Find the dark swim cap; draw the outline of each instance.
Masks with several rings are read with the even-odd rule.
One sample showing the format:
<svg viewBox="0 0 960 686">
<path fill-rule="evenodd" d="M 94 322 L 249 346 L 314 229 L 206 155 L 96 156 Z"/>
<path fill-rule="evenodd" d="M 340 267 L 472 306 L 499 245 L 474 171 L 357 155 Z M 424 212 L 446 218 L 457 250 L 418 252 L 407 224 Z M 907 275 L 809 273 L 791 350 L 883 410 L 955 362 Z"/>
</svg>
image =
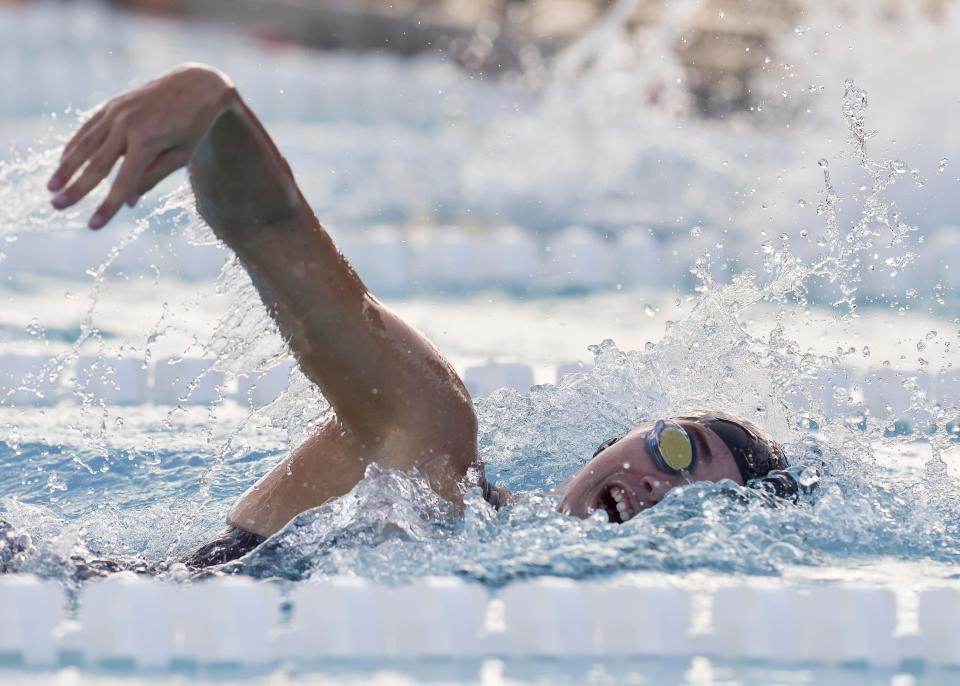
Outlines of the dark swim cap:
<svg viewBox="0 0 960 686">
<path fill-rule="evenodd" d="M 724 412 L 710 411 L 677 418 L 692 421 L 712 430 L 723 442 L 730 451 L 736 463 L 744 484 L 756 478 L 765 477 L 770 471 L 786 469 L 789 465 L 782 447 L 767 433 L 751 422 Z"/>
</svg>

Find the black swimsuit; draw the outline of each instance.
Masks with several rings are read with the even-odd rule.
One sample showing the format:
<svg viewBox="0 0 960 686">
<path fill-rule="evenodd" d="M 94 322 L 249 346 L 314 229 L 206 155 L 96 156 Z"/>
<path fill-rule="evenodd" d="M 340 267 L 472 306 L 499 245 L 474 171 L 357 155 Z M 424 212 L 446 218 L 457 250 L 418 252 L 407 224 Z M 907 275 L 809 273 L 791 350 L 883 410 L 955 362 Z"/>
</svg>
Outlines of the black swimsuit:
<svg viewBox="0 0 960 686">
<path fill-rule="evenodd" d="M 224 564 L 242 557 L 266 541 L 266 537 L 246 531 L 234 526 L 230 525 L 212 539 L 198 545 L 186 552 L 179 560 L 189 567 L 202 568 Z"/>
</svg>

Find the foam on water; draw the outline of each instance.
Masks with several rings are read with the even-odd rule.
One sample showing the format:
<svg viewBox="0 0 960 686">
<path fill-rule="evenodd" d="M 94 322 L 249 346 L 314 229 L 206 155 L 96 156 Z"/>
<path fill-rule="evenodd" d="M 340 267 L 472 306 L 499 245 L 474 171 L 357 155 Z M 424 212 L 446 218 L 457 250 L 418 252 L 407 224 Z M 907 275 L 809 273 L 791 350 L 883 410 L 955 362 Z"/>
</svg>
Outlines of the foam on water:
<svg viewBox="0 0 960 686">
<path fill-rule="evenodd" d="M 918 248 L 917 231 L 891 207 L 890 192 L 900 179 L 918 179 L 904 162 L 872 158 L 867 151 L 866 94 L 853 83 L 845 84 L 841 108 L 852 141 L 842 156 L 859 191 L 844 193 L 831 162 L 823 159 L 819 225 L 796 238 L 769 229 L 753 270 L 744 265 L 727 284 L 715 279 L 725 252 L 715 241 L 693 265 L 699 299 L 689 316 L 668 325 L 661 341 L 632 352 L 605 340 L 594 346 L 595 368 L 524 394 L 504 390 L 476 400 L 481 454 L 491 475 L 520 496 L 498 514 L 476 492 L 468 494 L 466 514 L 459 518 L 416 476 L 372 469 L 350 494 L 300 516 L 258 550 L 228 567 L 228 571 L 296 579 L 346 572 L 393 583 L 425 574 L 458 574 L 498 585 L 514 578 L 545 574 L 582 578 L 634 570 L 680 573 L 701 570 L 775 575 L 795 566 L 853 566 L 880 558 L 955 563 L 960 547 L 960 504 L 943 458 L 952 445 L 946 424 L 958 415 L 958 407 L 932 405 L 918 392 L 911 397 L 910 418 L 932 429 L 925 438 L 933 452 L 920 479 L 906 477 L 876 457 L 878 448 L 901 454 L 917 436 L 887 436 L 893 417 L 866 415 L 854 399 L 856 389 L 837 389 L 826 412 L 822 378 L 842 371 L 842 356 L 817 355 L 784 333 L 787 320 L 803 322 L 812 294 L 835 303 L 838 318 L 855 318 L 865 274 L 878 266 L 894 274 L 907 267 Z M 6 547 L 2 565 L 59 578 L 71 577 L 71 555 L 95 552 L 169 559 L 217 527 L 232 498 L 329 414 L 330 407 L 298 370 L 286 392 L 264 408 L 116 412 L 91 390 L 92 378 L 74 380 L 79 408 L 9 409 L 12 424 L 0 453 L 5 473 L 20 475 L 0 486 L 6 518 L 33 537 Z M 464 184 L 424 190 L 436 170 L 416 180 L 423 203 L 442 196 L 463 212 L 483 191 L 486 216 L 520 218 L 532 226 L 546 226 L 558 217 L 614 227 L 656 215 L 725 222 L 741 203 L 738 188 L 750 187 L 746 162 L 732 168 L 722 164 L 753 131 L 702 148 L 720 134 L 711 124 L 677 136 L 673 116 L 644 114 L 642 125 L 661 142 L 623 145 L 637 125 L 629 97 L 622 108 L 597 106 L 596 94 L 566 108 L 574 74 L 598 88 L 610 86 L 618 52 L 583 77 L 589 55 L 608 46 L 601 38 L 618 27 L 607 23 L 564 56 L 555 81 L 532 109 L 496 118 L 477 158 L 457 158 Z M 671 415 L 694 406 L 724 409 L 754 419 L 780 438 L 797 469 L 824 465 L 820 487 L 797 505 L 773 506 L 761 492 L 729 484 L 696 484 L 672 491 L 662 504 L 619 527 L 600 514 L 583 521 L 556 512 L 555 488 L 582 466 L 599 442 L 647 418 Z M 238 264 L 228 263 L 215 289 L 234 303 L 206 340 L 192 342 L 188 351 L 211 360 L 228 383 L 241 374 L 270 369 L 286 357 L 286 349 Z M 212 240 L 193 213 L 189 196 L 182 188 L 141 213 L 92 279 L 88 313 L 75 340 L 52 358 L 42 377 L 58 373 L 83 352 L 106 358 L 116 353 L 99 326 L 98 295 L 115 274 L 110 265 L 154 227 L 172 242 Z M 0 235 L 77 228 L 85 210 L 54 218 L 40 190 L 56 154 L 45 150 L 7 163 L 0 172 Z M 165 310 L 141 344 L 120 343 L 146 361 L 176 315 Z M 451 78 L 447 70 L 424 60 L 411 68 L 430 85 Z M 750 148 L 766 169 L 782 159 L 771 138 Z M 569 155 L 547 142 L 575 140 L 585 125 L 595 139 Z M 631 201 L 640 182 L 664 185 L 648 208 Z M 340 217 L 346 224 L 371 221 L 355 196 Z M 752 313 L 761 306 L 777 309 L 765 331 L 751 327 Z M 580 169 L 595 168 L 597 184 L 585 190 Z M 895 284 L 887 298 L 896 305 L 910 298 Z M 394 63 L 373 60 L 375 71 L 398 69 Z M 669 45 L 673 22 L 666 22 L 660 45 Z M 677 20 L 697 4 L 676 3 Z M 664 158 L 666 170 L 651 175 L 649 166 Z M 680 179 L 687 191 L 672 194 Z"/>
</svg>

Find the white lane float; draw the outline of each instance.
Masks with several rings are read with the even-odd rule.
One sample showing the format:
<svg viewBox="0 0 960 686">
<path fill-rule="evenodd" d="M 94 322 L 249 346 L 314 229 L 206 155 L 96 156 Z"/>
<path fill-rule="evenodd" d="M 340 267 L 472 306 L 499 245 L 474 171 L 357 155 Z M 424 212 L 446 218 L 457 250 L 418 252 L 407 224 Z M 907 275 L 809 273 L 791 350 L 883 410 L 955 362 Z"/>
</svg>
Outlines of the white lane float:
<svg viewBox="0 0 960 686">
<path fill-rule="evenodd" d="M 18 657 L 22 664 L 29 667 L 49 667 L 58 663 L 58 647 L 54 632 L 64 618 L 65 595 L 57 582 L 40 580 L 34 576 L 11 574 L 0 576 L 0 654 Z"/>
<path fill-rule="evenodd" d="M 796 620 L 802 613 L 802 598 L 798 591 L 776 587 L 762 588 L 746 586 L 720 588 L 713 595 L 712 632 L 702 640 L 706 653 L 727 659 L 740 659 L 793 662 L 801 659 L 804 653 L 800 643 L 801 630 Z"/>
<path fill-rule="evenodd" d="M 174 602 L 175 620 L 178 628 L 174 654 L 177 659 L 197 663 L 223 665 L 258 666 L 270 663 L 275 657 L 272 638 L 280 619 L 280 592 L 274 584 L 239 576 L 223 576 L 184 586 L 177 593 Z"/>
<path fill-rule="evenodd" d="M 146 403 L 148 399 L 148 370 L 141 359 L 100 356 L 80 356 L 76 364 L 76 379 L 80 388 L 111 405 L 133 405 Z"/>
<path fill-rule="evenodd" d="M 381 658 L 387 654 L 387 633 L 384 621 L 384 602 L 389 590 L 353 577 L 336 577 L 302 584 L 293 593 L 293 612 L 290 635 L 282 640 L 287 655 L 306 660 L 350 658 Z"/>
<path fill-rule="evenodd" d="M 648 227 L 630 227 L 620 232 L 616 246 L 616 267 L 617 281 L 625 288 L 655 288 L 665 285 L 668 280 L 662 272 L 662 252 L 664 248 Z"/>
<path fill-rule="evenodd" d="M 897 623 L 897 603 L 893 592 L 888 589 L 848 586 L 825 586 L 812 589 L 804 598 L 800 623 L 803 627 L 803 644 L 806 650 L 805 659 L 828 663 L 843 664 L 857 663 L 883 667 L 893 667 L 901 661 L 895 634 Z"/>
<path fill-rule="evenodd" d="M 428 659 L 637 657 L 682 659 L 697 655 L 736 661 L 762 661 L 772 665 L 820 664 L 861 665 L 889 669 L 906 663 L 960 666 L 960 589 L 944 588 L 920 591 L 917 634 L 898 635 L 899 611 L 894 592 L 886 588 L 838 585 L 799 589 L 770 584 L 723 587 L 713 592 L 709 632 L 694 635 L 691 592 L 667 583 L 626 579 L 596 582 L 547 577 L 515 582 L 493 593 L 478 584 L 451 577 L 422 579 L 392 588 L 349 576 L 302 583 L 292 588 L 290 619 L 282 620 L 280 591 L 275 584 L 232 575 L 180 586 L 121 572 L 83 587 L 76 620 L 65 619 L 65 596 L 58 583 L 23 575 L 0 576 L 0 656 L 31 666 L 54 666 L 66 660 L 94 666 L 131 665 L 145 671 L 183 664 L 255 667 L 273 664 L 279 659 L 300 661 Z"/>
<path fill-rule="evenodd" d="M 419 290 L 447 292 L 459 292 L 476 289 L 490 283 L 490 275 L 486 272 L 487 262 L 482 259 L 483 247 L 488 237 L 481 233 L 451 226 L 418 230 L 411 233 L 413 274 Z"/>
<path fill-rule="evenodd" d="M 235 398 L 240 404 L 257 408 L 262 407 L 276 400 L 288 387 L 290 375 L 295 365 L 294 360 L 285 360 L 273 366 L 265 372 L 244 374 L 238 378 L 238 388 Z"/>
<path fill-rule="evenodd" d="M 895 594 L 886 589 L 828 586 L 807 591 L 780 587 L 739 586 L 718 589 L 713 597 L 713 630 L 704 640 L 705 652 L 728 659 L 762 660 L 773 663 L 865 664 L 884 667 L 894 666 L 900 662 L 898 642 L 896 637 L 897 609 Z"/>
<path fill-rule="evenodd" d="M 42 406 L 55 403 L 60 395 L 59 379 L 62 375 L 51 362 L 50 358 L 37 355 L 0 355 L 0 399 L 5 404 Z"/>
<path fill-rule="evenodd" d="M 486 616 L 488 596 L 486 589 L 478 583 L 469 583 L 453 577 L 422 578 L 413 583 L 389 589 L 383 596 L 383 625 L 386 655 L 396 658 L 474 658 L 483 656 L 481 636 Z"/>
<path fill-rule="evenodd" d="M 501 590 L 494 601 L 494 613 L 501 617 L 486 637 L 486 650 L 488 654 L 505 657 L 524 657 L 574 658 L 594 655 L 595 651 L 592 629 L 595 612 L 579 582 L 564 578 L 542 577 L 537 579 L 513 583 Z"/>
<path fill-rule="evenodd" d="M 609 656 L 683 657 L 691 654 L 691 598 L 686 590 L 665 584 L 648 584 L 607 582 L 599 583 L 581 583 L 580 587 L 587 603 L 591 609 L 589 618 L 594 654 Z"/>
<path fill-rule="evenodd" d="M 503 226 L 490 231 L 487 239 L 483 241 L 477 255 L 477 264 L 489 282 L 484 284 L 515 292 L 525 292 L 531 287 L 531 283 L 542 273 L 541 253 L 537 243 L 529 232 L 513 226 Z"/>
<path fill-rule="evenodd" d="M 365 231 L 339 234 L 336 239 L 338 247 L 372 292 L 385 295 L 409 292 L 412 284 L 418 278 L 413 268 L 413 259 L 411 247 L 405 235 L 394 227 L 387 225 L 380 225 Z"/>
<path fill-rule="evenodd" d="M 475 397 L 485 395 L 502 388 L 514 389 L 522 393 L 528 393 L 533 383 L 533 369 L 527 365 L 519 362 L 490 362 L 484 365 L 465 368 L 463 376 L 464 383 L 471 395 Z"/>
<path fill-rule="evenodd" d="M 922 591 L 919 595 L 918 612 L 919 636 L 917 657 L 930 663 L 954 666 L 960 666 L 960 588 L 936 588 Z"/>
<path fill-rule="evenodd" d="M 221 399 L 221 391 L 225 378 L 223 372 L 211 369 L 210 360 L 186 357 L 187 358 L 168 358 L 157 360 L 154 366 L 154 379 L 152 396 L 154 404 L 169 405 L 208 405 Z"/>
<path fill-rule="evenodd" d="M 91 583 L 83 589 L 78 616 L 81 627 L 78 644 L 88 664 L 131 663 L 142 669 L 162 669 L 169 666 L 174 654 L 175 625 L 173 609 L 177 593 L 173 587 L 137 576 L 131 572 L 122 572 Z"/>
<path fill-rule="evenodd" d="M 586 227 L 574 226 L 565 230 L 547 242 L 548 251 L 544 255 L 544 272 L 541 287 L 551 291 L 572 291 L 606 289 L 613 288 L 618 282 L 618 272 L 615 245 L 612 240 L 607 240 Z"/>
</svg>

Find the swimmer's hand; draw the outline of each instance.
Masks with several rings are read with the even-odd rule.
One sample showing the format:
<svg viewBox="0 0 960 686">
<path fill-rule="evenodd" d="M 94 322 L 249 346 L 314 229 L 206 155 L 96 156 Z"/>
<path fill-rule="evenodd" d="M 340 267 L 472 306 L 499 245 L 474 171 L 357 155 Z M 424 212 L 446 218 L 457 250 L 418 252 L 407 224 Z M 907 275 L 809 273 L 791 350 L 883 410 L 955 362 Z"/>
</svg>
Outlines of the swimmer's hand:
<svg viewBox="0 0 960 686">
<path fill-rule="evenodd" d="M 58 168 L 48 182 L 48 190 L 56 194 L 51 201 L 56 209 L 67 209 L 86 196 L 105 179 L 122 156 L 123 161 L 107 196 L 88 222 L 90 229 L 99 229 L 113 218 L 124 203 L 134 206 L 142 196 L 167 176 L 188 164 L 195 149 L 217 118 L 232 105 L 236 97 L 234 86 L 226 75 L 212 68 L 200 65 L 185 65 L 172 72 L 112 99 L 102 107 L 73 135 L 64 148 Z"/>
</svg>

